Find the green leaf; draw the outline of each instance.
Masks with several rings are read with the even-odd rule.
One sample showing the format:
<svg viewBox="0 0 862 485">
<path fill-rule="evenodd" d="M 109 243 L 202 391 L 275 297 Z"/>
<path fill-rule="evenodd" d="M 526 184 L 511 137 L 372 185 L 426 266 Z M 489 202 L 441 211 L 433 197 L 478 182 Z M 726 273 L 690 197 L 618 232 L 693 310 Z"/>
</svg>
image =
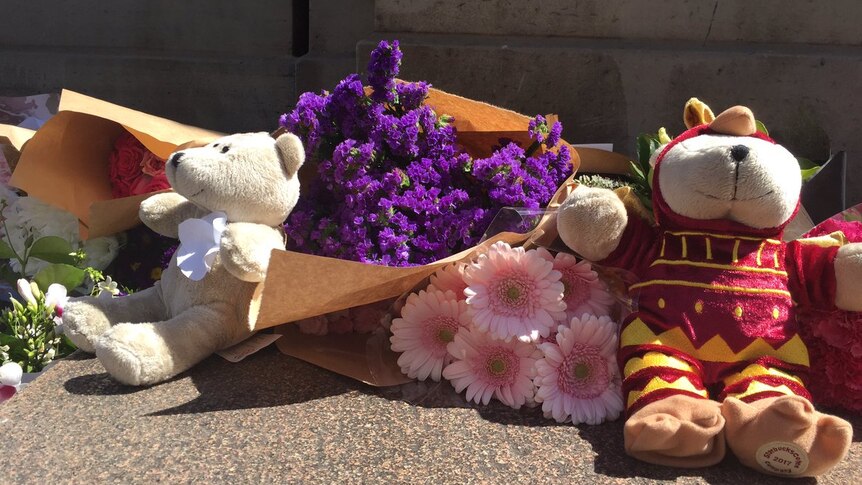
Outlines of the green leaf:
<svg viewBox="0 0 862 485">
<path fill-rule="evenodd" d="M 640 182 L 645 182 L 646 180 L 645 175 L 639 166 L 634 162 L 630 160 L 630 171 L 635 179 Z"/>
<path fill-rule="evenodd" d="M 756 128 L 756 130 L 768 136 L 769 134 L 768 130 L 762 122 L 758 120 L 755 120 Z"/>
<path fill-rule="evenodd" d="M 10 259 L 15 257 L 15 253 L 9 244 L 4 240 L 0 239 L 0 259 Z"/>
<path fill-rule="evenodd" d="M 74 251 L 70 243 L 61 237 L 53 236 L 47 236 L 39 239 L 34 242 L 30 250 L 30 257 L 40 259 L 52 263 L 59 263 L 73 265 L 76 261 L 73 255 Z"/>
<path fill-rule="evenodd" d="M 797 161 L 801 169 L 807 169 L 818 168 L 821 166 L 820 165 L 808 159 L 800 157 L 797 157 Z"/>
<path fill-rule="evenodd" d="M 641 134 L 637 139 L 637 152 L 638 160 L 641 164 L 648 163 L 651 153 L 651 145 L 650 135 L 645 134 Z"/>
<path fill-rule="evenodd" d="M 46 291 L 49 286 L 54 283 L 58 283 L 71 290 L 81 285 L 84 281 L 86 274 L 84 270 L 68 264 L 51 264 L 42 269 L 35 275 L 34 280 L 39 286 L 42 291 Z"/>
<path fill-rule="evenodd" d="M 807 182 L 810 179 L 819 171 L 821 167 L 815 166 L 814 168 L 804 169 L 801 170 L 801 173 L 803 182 Z"/>
</svg>

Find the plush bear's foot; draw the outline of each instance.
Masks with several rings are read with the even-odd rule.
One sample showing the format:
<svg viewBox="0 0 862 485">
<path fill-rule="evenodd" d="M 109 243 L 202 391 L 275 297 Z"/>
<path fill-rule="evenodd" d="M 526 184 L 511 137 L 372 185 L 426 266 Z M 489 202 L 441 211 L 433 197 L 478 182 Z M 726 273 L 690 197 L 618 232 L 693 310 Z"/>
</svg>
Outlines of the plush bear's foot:
<svg viewBox="0 0 862 485">
<path fill-rule="evenodd" d="M 79 349 L 91 353 L 95 352 L 94 344 L 111 326 L 109 320 L 100 308 L 85 300 L 67 302 L 62 317 L 64 332 Z"/>
<path fill-rule="evenodd" d="M 173 359 L 170 351 L 164 340 L 154 329 L 153 324 L 131 324 L 125 323 L 114 326 L 95 343 L 95 352 L 99 360 L 110 374 L 119 382 L 130 385 L 149 385 L 163 381 L 175 375 Z"/>
<path fill-rule="evenodd" d="M 682 395 L 674 395 L 646 405 L 629 417 L 625 424 L 625 449 L 628 454 L 646 462 L 675 467 L 696 468 L 714 465 L 723 459 L 726 449 L 723 429 L 726 422 L 722 416 L 720 404 L 714 401 Z"/>
<path fill-rule="evenodd" d="M 726 437 L 728 445 L 741 462 L 747 466 L 769 474 L 782 476 L 811 477 L 826 473 L 844 458 L 848 451 L 852 437 L 852 428 L 849 423 L 839 418 L 817 412 L 808 400 L 798 396 L 790 395 L 763 399 L 749 404 L 734 398 L 727 398 L 722 405 L 722 412 L 726 420 Z"/>
</svg>

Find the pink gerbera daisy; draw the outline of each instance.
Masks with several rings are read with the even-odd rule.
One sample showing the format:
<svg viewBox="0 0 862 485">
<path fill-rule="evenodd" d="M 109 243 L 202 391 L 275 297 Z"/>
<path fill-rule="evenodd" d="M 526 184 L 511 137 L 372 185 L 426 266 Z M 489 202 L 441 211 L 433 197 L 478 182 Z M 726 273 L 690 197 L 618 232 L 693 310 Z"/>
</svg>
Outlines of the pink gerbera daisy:
<svg viewBox="0 0 862 485">
<path fill-rule="evenodd" d="M 397 362 L 402 372 L 409 377 L 424 380 L 430 377 L 435 381 L 439 381 L 443 367 L 453 359 L 447 351 L 447 346 L 469 321 L 466 302 L 457 300 L 453 291 L 442 292 L 435 289 L 412 294 L 408 297 L 399 317 L 392 321 L 390 342 L 393 351 L 402 352 Z"/>
<path fill-rule="evenodd" d="M 487 253 L 479 256 L 478 260 L 465 269 L 466 295 L 471 317 L 477 328 L 490 333 L 492 337 L 510 341 L 514 336 L 523 341 L 536 341 L 541 336 L 548 336 L 556 320 L 563 320 L 565 313 L 565 304 L 562 300 L 564 287 L 560 280 L 561 274 L 553 269 L 553 264 L 534 250 L 526 251 L 522 248 L 513 248 L 504 242 L 497 242 L 489 248 Z"/>
<path fill-rule="evenodd" d="M 565 322 L 569 323 L 572 319 L 586 313 L 598 316 L 609 315 L 614 300 L 603 281 L 601 281 L 589 262 L 584 260 L 578 261 L 572 254 L 558 253 L 553 259 L 553 268 L 561 273 L 561 281 L 564 286 L 564 295 L 563 300 L 566 304 L 566 313 Z"/>
<path fill-rule="evenodd" d="M 536 363 L 537 376 L 535 382 L 537 389 L 536 400 L 541 403 L 546 417 L 552 417 L 560 423 L 570 419 L 574 423 L 598 424 L 606 420 L 615 420 L 623 409 L 620 381 L 616 360 L 617 340 L 615 323 L 607 316 L 597 317 L 585 314 L 580 318 L 573 318 L 570 327 L 559 326 L 555 343 L 543 343 L 538 346 L 545 356 Z"/>
<path fill-rule="evenodd" d="M 535 390 L 532 380 L 535 374 L 535 362 L 541 355 L 535 345 L 515 340 L 509 341 L 496 340 L 486 333 L 471 327 L 460 331 L 448 346 L 449 353 L 456 359 L 443 370 L 443 377 L 450 381 L 457 392 L 466 391 L 466 400 L 487 405 L 492 396 L 509 406 L 517 409 L 533 399 Z"/>
<path fill-rule="evenodd" d="M 464 289 L 468 286 L 464 280 L 464 271 L 467 265 L 463 263 L 455 263 L 443 267 L 437 270 L 430 278 L 429 290 L 433 287 L 440 291 L 453 291 L 459 300 L 465 300 Z"/>
</svg>

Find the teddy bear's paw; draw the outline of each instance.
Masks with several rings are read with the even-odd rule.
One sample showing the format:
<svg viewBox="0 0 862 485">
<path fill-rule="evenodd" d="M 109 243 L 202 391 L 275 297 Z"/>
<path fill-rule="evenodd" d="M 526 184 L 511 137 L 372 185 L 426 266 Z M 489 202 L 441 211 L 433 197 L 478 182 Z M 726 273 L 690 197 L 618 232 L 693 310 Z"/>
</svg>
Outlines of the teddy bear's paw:
<svg viewBox="0 0 862 485">
<path fill-rule="evenodd" d="M 726 449 L 723 432 L 725 421 L 722 416 L 720 404 L 710 400 L 682 395 L 674 395 L 646 405 L 626 420 L 624 431 L 626 453 L 645 462 L 677 467 L 696 468 L 714 465 L 723 459 Z"/>
<path fill-rule="evenodd" d="M 64 333 L 79 349 L 91 353 L 95 351 L 93 343 L 111 327 L 110 322 L 104 313 L 96 306 L 86 299 L 77 301 L 71 301 L 64 306 L 62 318 Z"/>
<path fill-rule="evenodd" d="M 598 261 L 607 257 L 618 246 L 628 221 L 625 206 L 616 194 L 606 189 L 578 186 L 560 207 L 557 220 L 558 231 L 563 242 L 582 257 L 592 261 Z"/>
<path fill-rule="evenodd" d="M 726 437 L 728 445 L 743 464 L 766 473 L 782 476 L 813 477 L 826 473 L 842 460 L 847 453 L 852 439 L 852 426 L 842 419 L 816 411 L 808 400 L 799 396 L 789 395 L 762 399 L 749 404 L 734 398 L 727 398 L 721 408 L 726 420 Z"/>
<path fill-rule="evenodd" d="M 155 331 L 152 324 L 131 324 L 125 323 L 114 326 L 95 342 L 95 353 L 107 371 L 119 382 L 130 385 L 151 385 L 165 380 L 176 374 L 171 353 L 163 338 Z"/>
</svg>

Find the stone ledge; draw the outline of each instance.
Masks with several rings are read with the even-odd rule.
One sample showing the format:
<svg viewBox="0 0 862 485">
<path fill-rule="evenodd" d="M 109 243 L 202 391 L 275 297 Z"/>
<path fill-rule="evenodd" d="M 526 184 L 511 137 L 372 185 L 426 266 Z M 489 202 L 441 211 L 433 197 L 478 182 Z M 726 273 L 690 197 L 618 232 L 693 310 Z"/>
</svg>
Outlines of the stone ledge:
<svg viewBox="0 0 862 485">
<path fill-rule="evenodd" d="M 4 430 L 0 453 L 4 457 L 2 483 L 59 482 L 222 482 L 261 483 L 290 482 L 335 483 L 393 482 L 428 483 L 639 483 L 674 480 L 678 483 L 718 483 L 775 484 L 787 482 L 748 470 L 731 457 L 717 466 L 699 470 L 668 469 L 636 461 L 623 454 L 621 421 L 595 426 L 558 425 L 543 419 L 539 410 L 514 411 L 503 406 L 467 407 L 448 384 L 431 385 L 411 384 L 396 388 L 374 389 L 277 353 L 272 347 L 234 365 L 214 356 L 173 380 L 150 388 L 128 388 L 111 380 L 97 360 L 78 353 L 56 365 L 16 397 L 0 406 L 0 424 Z M 821 483 L 856 483 L 862 480 L 862 445 L 857 440 L 846 459 Z M 862 430 L 862 418 L 852 418 L 857 438 Z"/>
</svg>

